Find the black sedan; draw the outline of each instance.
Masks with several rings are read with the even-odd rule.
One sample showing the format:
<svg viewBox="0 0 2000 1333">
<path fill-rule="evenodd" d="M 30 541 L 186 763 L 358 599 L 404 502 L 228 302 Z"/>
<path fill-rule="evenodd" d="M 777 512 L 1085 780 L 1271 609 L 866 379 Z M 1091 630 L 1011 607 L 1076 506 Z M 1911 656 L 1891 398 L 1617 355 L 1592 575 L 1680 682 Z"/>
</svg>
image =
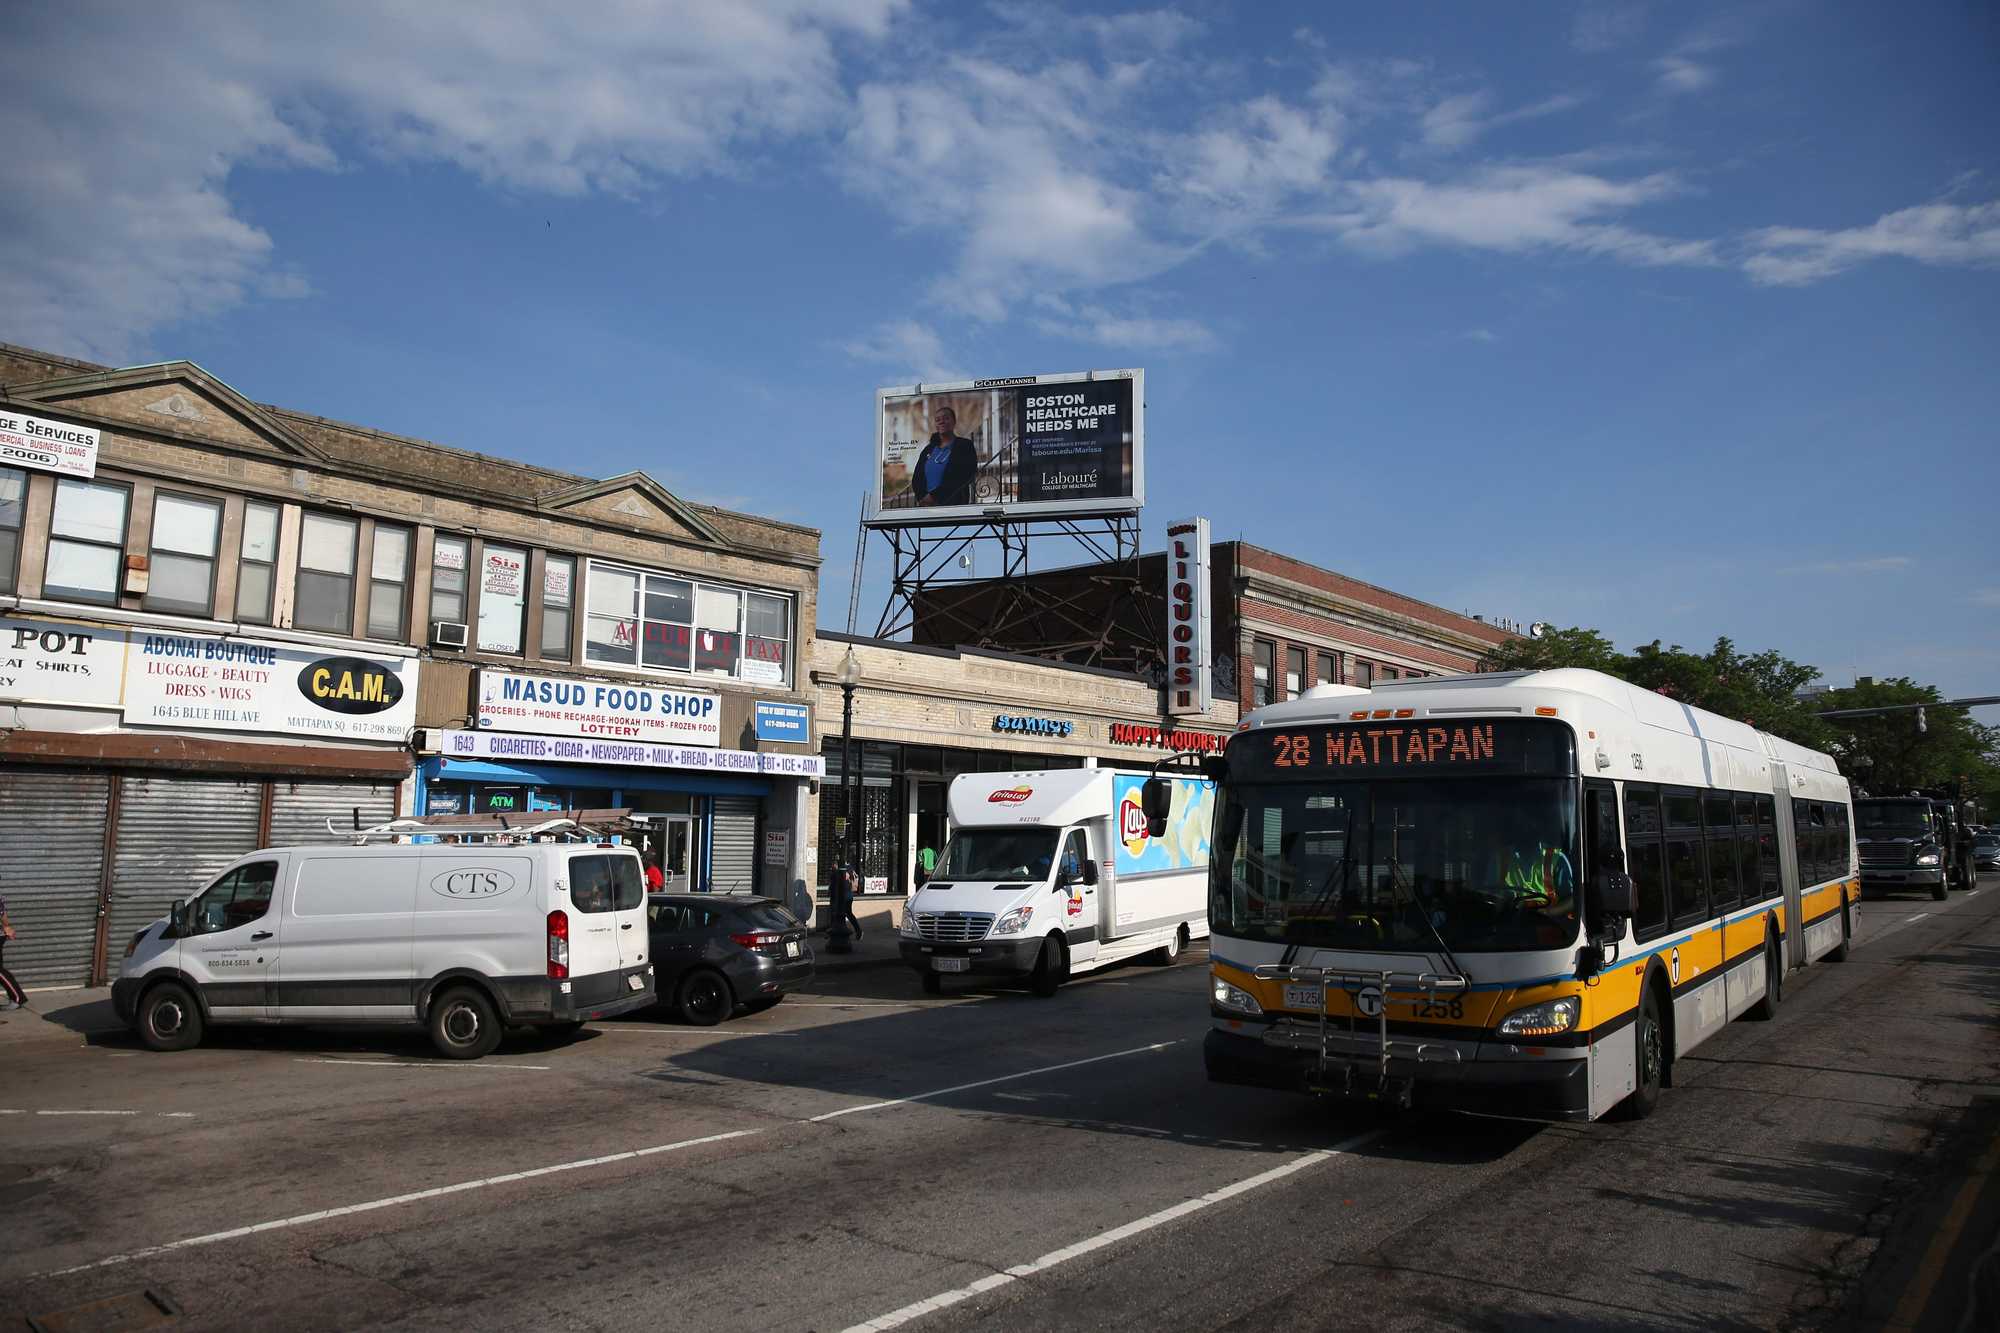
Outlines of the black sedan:
<svg viewBox="0 0 2000 1333">
<path fill-rule="evenodd" d="M 711 1026 L 741 1010 L 775 1004 L 786 992 L 810 981 L 814 974 L 814 956 L 805 926 L 780 902 L 757 896 L 655 893 L 648 896 L 649 933 L 658 992 L 663 1002 L 689 1024 Z"/>
</svg>

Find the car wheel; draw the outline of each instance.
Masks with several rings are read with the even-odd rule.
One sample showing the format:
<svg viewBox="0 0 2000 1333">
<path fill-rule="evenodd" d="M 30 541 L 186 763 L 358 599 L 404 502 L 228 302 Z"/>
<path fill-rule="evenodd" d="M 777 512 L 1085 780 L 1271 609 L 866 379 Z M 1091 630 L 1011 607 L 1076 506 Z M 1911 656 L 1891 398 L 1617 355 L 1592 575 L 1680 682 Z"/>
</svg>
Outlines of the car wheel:
<svg viewBox="0 0 2000 1333">
<path fill-rule="evenodd" d="M 478 990 L 462 985 L 447 988 L 432 1003 L 428 1019 L 429 1034 L 435 1049 L 446 1058 L 465 1060 L 481 1058 L 496 1048 L 504 1033 L 490 1000 Z"/>
<path fill-rule="evenodd" d="M 1644 990 L 1638 1017 L 1634 1025 L 1635 1043 L 1635 1089 L 1617 1108 L 1619 1118 L 1634 1121 L 1644 1119 L 1657 1108 L 1666 1077 L 1667 1054 L 1665 1030 L 1661 1018 L 1657 987 L 1648 984 Z"/>
<path fill-rule="evenodd" d="M 730 1015 L 734 1008 L 733 997 L 725 979 L 714 971 L 703 970 L 689 973 L 680 983 L 676 997 L 676 1007 L 683 1021 L 696 1026 L 714 1026 Z"/>
<path fill-rule="evenodd" d="M 197 1045 L 202 1039 L 204 1024 L 197 1002 L 185 987 L 175 982 L 165 982 L 148 991 L 142 1001 L 137 1015 L 140 1038 L 149 1049 L 161 1052 L 185 1050 Z"/>
<path fill-rule="evenodd" d="M 1031 976 L 1031 987 L 1035 995 L 1045 998 L 1054 996 L 1067 975 L 1067 948 L 1060 936 L 1052 935 L 1045 940 Z"/>
<path fill-rule="evenodd" d="M 1779 943 L 1775 935 L 1768 935 L 1765 953 L 1766 964 L 1765 995 L 1747 1011 L 1749 1017 L 1763 1022 L 1775 1019 L 1782 1000 L 1783 968 Z"/>
<path fill-rule="evenodd" d="M 934 972 L 928 972 L 921 975 L 922 988 L 925 994 L 935 996 L 942 995 L 944 990 L 942 976 Z"/>
</svg>

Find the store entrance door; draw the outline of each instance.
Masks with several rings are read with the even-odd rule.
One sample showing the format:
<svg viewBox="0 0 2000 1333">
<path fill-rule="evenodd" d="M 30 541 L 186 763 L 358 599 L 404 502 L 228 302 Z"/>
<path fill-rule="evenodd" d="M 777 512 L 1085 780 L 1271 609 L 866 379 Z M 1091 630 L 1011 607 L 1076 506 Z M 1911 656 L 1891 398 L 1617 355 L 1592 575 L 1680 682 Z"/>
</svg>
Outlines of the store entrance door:
<svg viewBox="0 0 2000 1333">
<path fill-rule="evenodd" d="M 656 816 L 654 822 L 660 827 L 662 842 L 662 870 L 667 891 L 681 893 L 690 892 L 693 886 L 692 874 L 693 820 L 688 816 Z"/>
</svg>

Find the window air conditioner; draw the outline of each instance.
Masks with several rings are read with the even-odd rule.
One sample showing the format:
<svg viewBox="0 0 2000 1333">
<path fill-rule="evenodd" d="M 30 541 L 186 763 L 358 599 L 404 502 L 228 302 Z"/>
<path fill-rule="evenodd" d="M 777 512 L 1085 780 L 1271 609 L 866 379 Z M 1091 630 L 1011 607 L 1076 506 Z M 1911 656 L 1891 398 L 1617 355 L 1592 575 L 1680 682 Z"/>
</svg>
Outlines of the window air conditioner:
<svg viewBox="0 0 2000 1333">
<path fill-rule="evenodd" d="M 433 648 L 463 650 L 467 647 L 468 639 L 467 625 L 463 622 L 435 621 L 431 625 L 430 643 Z"/>
</svg>

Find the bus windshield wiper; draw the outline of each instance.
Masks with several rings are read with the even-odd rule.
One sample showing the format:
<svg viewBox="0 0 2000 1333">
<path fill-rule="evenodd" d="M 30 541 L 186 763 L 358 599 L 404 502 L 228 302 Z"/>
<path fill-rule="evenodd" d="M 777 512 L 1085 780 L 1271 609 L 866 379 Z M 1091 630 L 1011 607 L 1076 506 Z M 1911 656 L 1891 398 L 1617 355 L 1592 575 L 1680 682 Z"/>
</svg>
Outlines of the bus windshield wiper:
<svg viewBox="0 0 2000 1333">
<path fill-rule="evenodd" d="M 1353 809 L 1350 805 L 1343 831 L 1342 853 L 1301 915 L 1309 917 L 1317 913 L 1336 890 L 1344 888 L 1347 871 L 1351 865 Z M 1288 943 L 1280 961 L 1285 965 L 1291 965 L 1302 943 L 1294 941 Z"/>
<path fill-rule="evenodd" d="M 1437 944 L 1446 963 L 1458 977 L 1466 976 L 1465 970 L 1457 962 L 1450 949 L 1440 928 L 1431 915 L 1428 896 L 1419 888 L 1417 878 L 1403 872 L 1400 862 L 1392 859 L 1390 865 L 1392 876 L 1406 886 L 1418 907 L 1420 914 Z"/>
</svg>

